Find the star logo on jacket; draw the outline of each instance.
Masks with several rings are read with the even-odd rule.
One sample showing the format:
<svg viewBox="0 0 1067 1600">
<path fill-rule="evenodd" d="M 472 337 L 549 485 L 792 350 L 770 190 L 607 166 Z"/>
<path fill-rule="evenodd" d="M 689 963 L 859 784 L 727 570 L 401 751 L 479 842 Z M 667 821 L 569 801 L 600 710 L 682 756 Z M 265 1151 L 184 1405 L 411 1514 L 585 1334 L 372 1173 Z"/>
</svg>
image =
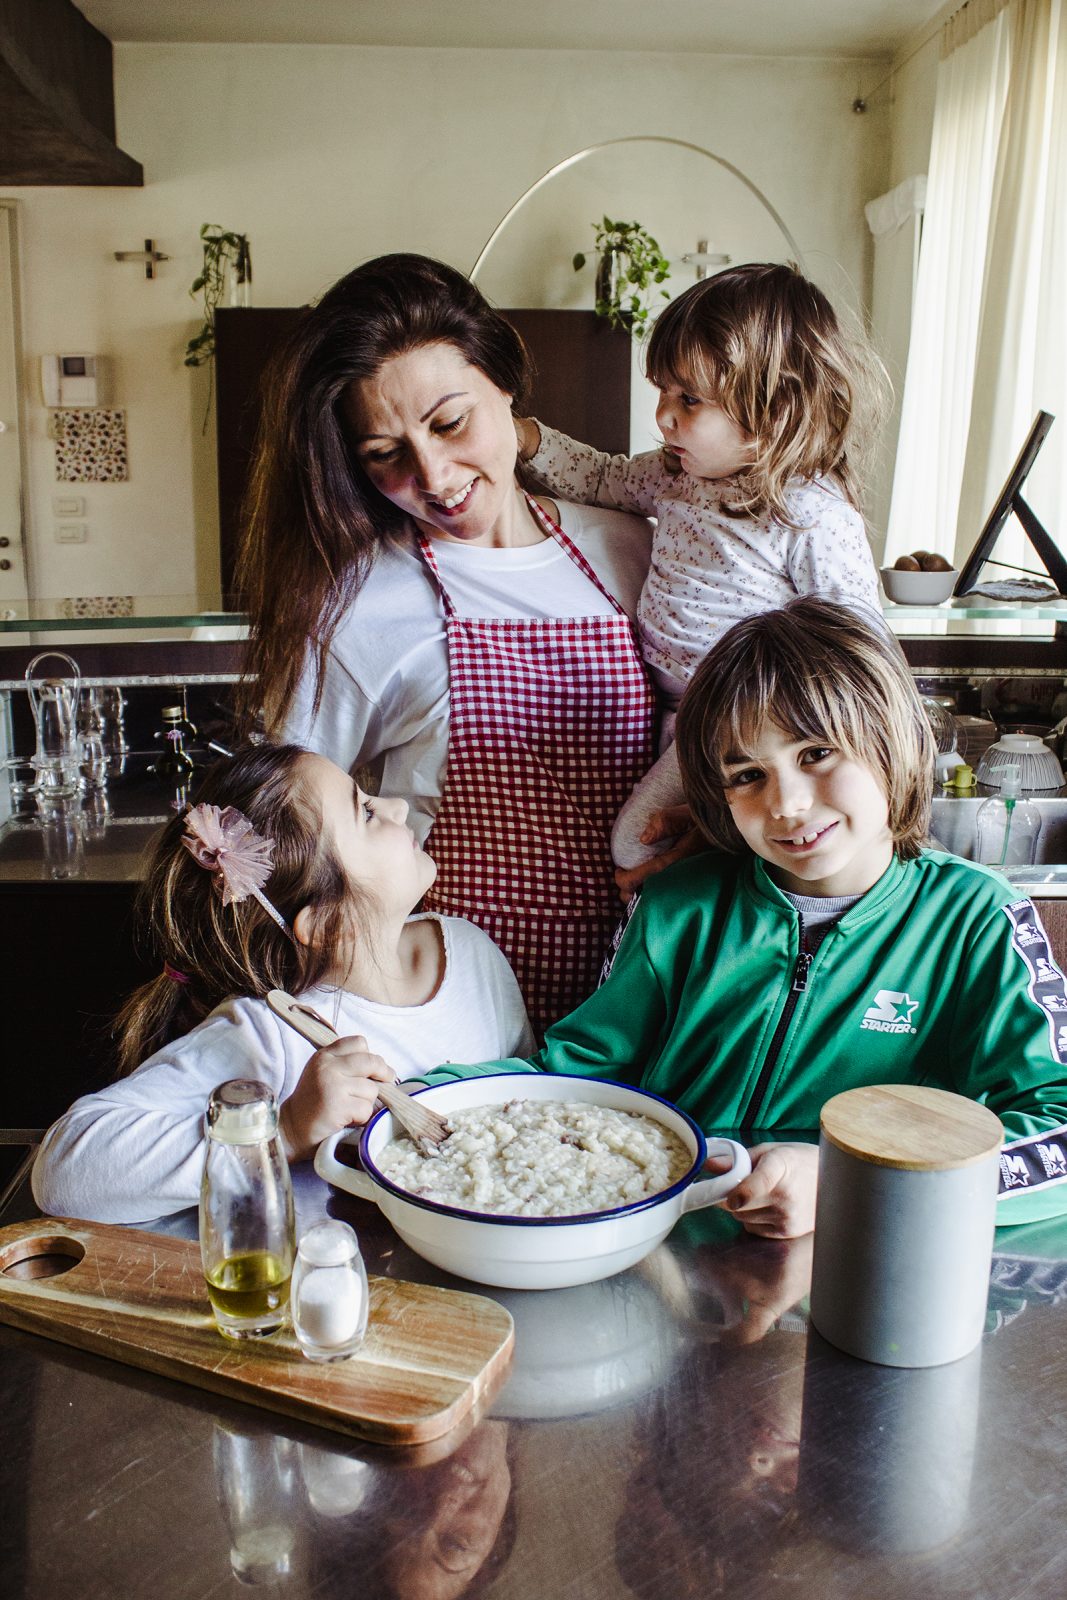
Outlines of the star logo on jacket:
<svg viewBox="0 0 1067 1600">
<path fill-rule="evenodd" d="M 1067 1177 L 1067 1155 L 1058 1145 L 1038 1143 L 1036 1149 L 1048 1178 L 1058 1178 Z"/>
<path fill-rule="evenodd" d="M 896 1034 L 914 1034 L 918 1031 L 911 1021 L 920 1001 L 912 999 L 907 992 L 882 989 L 876 992 L 873 1004 L 868 1007 L 861 1022 L 861 1029 Z"/>
<path fill-rule="evenodd" d="M 1029 1170 L 1025 1158 L 1019 1154 L 1002 1153 L 1000 1160 L 1000 1187 L 1002 1191 L 1014 1188 L 1029 1186 L 1030 1180 Z"/>
</svg>

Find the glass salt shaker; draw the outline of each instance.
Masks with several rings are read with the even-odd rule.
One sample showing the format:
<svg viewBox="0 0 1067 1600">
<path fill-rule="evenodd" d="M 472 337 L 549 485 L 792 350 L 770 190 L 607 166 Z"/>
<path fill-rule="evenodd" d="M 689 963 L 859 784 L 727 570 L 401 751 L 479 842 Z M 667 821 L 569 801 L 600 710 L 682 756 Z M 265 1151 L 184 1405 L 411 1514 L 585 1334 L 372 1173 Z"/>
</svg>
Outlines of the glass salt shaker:
<svg viewBox="0 0 1067 1600">
<path fill-rule="evenodd" d="M 341 1220 L 326 1220 L 310 1227 L 300 1239 L 291 1290 L 291 1311 L 294 1330 L 306 1358 L 324 1363 L 352 1356 L 364 1339 L 368 1319 L 369 1299 L 367 1275 L 354 1230 Z"/>
</svg>

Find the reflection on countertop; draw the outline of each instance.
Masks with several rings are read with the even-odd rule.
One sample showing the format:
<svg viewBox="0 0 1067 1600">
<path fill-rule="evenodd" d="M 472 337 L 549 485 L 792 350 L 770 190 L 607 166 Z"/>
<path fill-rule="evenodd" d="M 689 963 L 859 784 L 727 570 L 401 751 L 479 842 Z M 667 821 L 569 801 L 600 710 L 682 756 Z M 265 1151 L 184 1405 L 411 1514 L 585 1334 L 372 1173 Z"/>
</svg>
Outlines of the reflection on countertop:
<svg viewBox="0 0 1067 1600">
<path fill-rule="evenodd" d="M 106 786 L 41 805 L 32 792 L 16 793 L 14 810 L 0 826 L 0 883 L 64 881 L 77 880 L 92 883 L 135 883 L 141 878 L 146 849 L 182 797 L 152 771 L 154 755 L 131 754 L 113 762 Z"/>
<path fill-rule="evenodd" d="M 22 1600 L 103 1600 L 150 1591 L 159 1600 L 267 1585 L 278 1594 L 344 1600 L 353 1593 L 418 1600 L 472 1600 L 487 1593 L 513 1600 L 702 1600 L 722 1592 L 747 1600 L 783 1589 L 850 1600 L 1001 1595 L 1044 1600 L 1067 1585 L 1067 1553 L 1059 1530 L 1067 1511 L 1067 1448 L 1054 1399 L 1067 1382 L 1067 1223 L 1062 1219 L 997 1232 L 986 1336 L 973 1356 L 938 1369 L 882 1369 L 840 1354 L 809 1330 L 806 1311 L 811 1239 L 780 1243 L 748 1237 L 721 1211 L 687 1216 L 646 1260 L 615 1279 L 577 1290 L 496 1292 L 448 1278 L 403 1247 L 375 1207 L 327 1188 L 305 1167 L 295 1169 L 299 1224 L 333 1213 L 355 1225 L 371 1273 L 471 1289 L 506 1302 L 516 1321 L 515 1365 L 488 1413 L 427 1451 L 368 1446 L 0 1327 L 0 1401 L 6 1444 L 0 1463 L 0 1562 Z M 162 1225 L 195 1237 L 195 1212 Z"/>
</svg>

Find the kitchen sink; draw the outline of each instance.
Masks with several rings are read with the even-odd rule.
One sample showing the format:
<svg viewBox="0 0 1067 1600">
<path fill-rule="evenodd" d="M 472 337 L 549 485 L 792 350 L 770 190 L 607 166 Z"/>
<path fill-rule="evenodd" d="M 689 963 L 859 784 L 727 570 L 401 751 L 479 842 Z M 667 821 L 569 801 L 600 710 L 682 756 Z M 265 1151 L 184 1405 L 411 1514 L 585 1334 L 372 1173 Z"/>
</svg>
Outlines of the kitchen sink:
<svg viewBox="0 0 1067 1600">
<path fill-rule="evenodd" d="M 1041 817 L 1041 828 L 1037 841 L 1035 864 L 1030 867 L 1011 867 L 1004 870 L 1011 881 L 1026 886 L 1043 885 L 1056 886 L 1060 894 L 1067 894 L 1067 793 L 1057 795 L 1028 798 L 1028 803 L 1037 809 Z M 988 796 L 974 797 L 936 796 L 933 801 L 931 828 L 932 841 L 939 847 L 970 860 L 976 857 L 978 811 Z"/>
</svg>

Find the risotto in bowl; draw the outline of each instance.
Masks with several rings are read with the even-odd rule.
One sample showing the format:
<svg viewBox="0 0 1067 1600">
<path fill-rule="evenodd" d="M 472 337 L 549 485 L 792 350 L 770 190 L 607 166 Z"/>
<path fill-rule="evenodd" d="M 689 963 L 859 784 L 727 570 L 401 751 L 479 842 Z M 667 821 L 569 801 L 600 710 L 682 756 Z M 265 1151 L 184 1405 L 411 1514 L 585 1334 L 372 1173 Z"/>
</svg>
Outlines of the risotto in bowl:
<svg viewBox="0 0 1067 1600">
<path fill-rule="evenodd" d="M 422 1156 L 387 1111 L 376 1113 L 358 1138 L 362 1170 L 342 1164 L 335 1155 L 338 1142 L 356 1137 L 354 1130 L 340 1130 L 321 1145 L 314 1164 L 319 1175 L 338 1187 L 376 1203 L 408 1247 L 437 1266 L 466 1279 L 502 1288 L 541 1289 L 588 1283 L 631 1267 L 663 1240 L 682 1213 L 711 1204 L 727 1195 L 751 1170 L 745 1148 L 728 1139 L 709 1140 L 687 1114 L 651 1092 L 610 1081 L 528 1073 L 505 1073 L 468 1079 L 417 1091 L 418 1098 L 449 1119 L 454 1131 L 434 1156 Z M 708 1152 L 731 1159 L 728 1172 L 699 1179 Z"/>
</svg>

